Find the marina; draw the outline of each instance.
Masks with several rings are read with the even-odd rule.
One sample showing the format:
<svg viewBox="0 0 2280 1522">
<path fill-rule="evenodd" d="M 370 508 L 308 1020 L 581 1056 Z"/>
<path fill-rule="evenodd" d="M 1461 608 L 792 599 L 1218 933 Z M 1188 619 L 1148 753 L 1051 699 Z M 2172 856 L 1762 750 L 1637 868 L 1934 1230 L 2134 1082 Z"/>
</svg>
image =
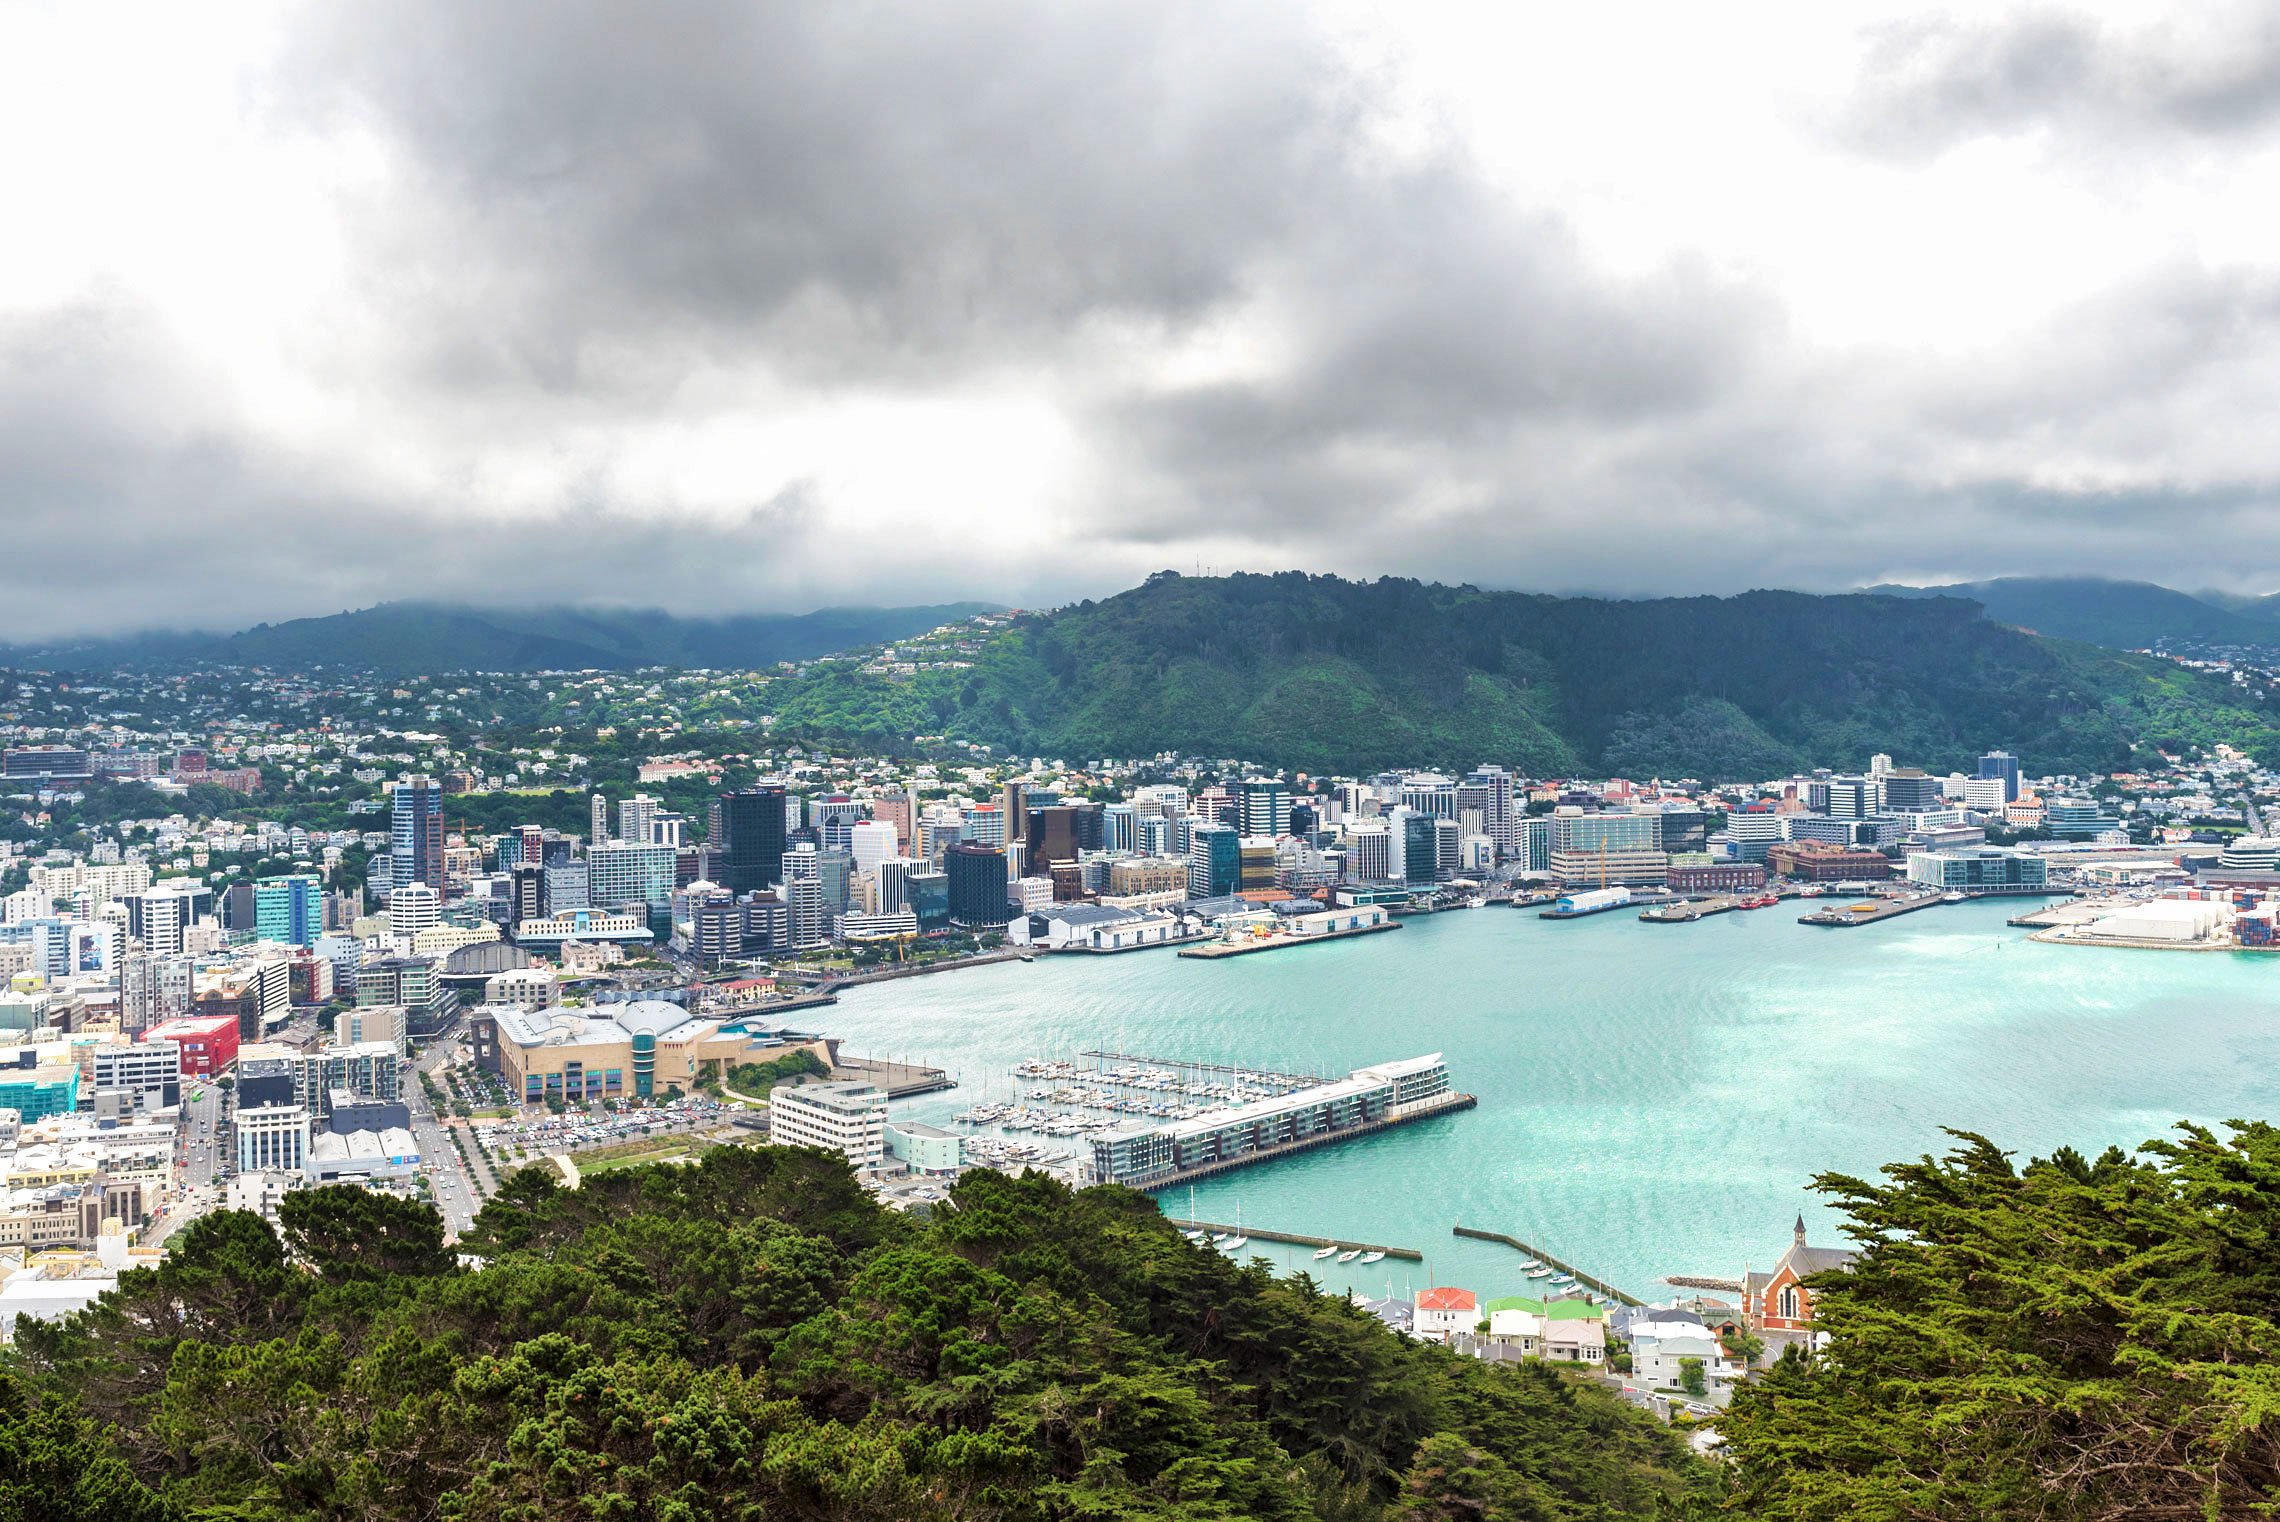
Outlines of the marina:
<svg viewBox="0 0 2280 1522">
<path fill-rule="evenodd" d="M 1642 1301 L 1606 1282 L 1572 1267 L 1543 1249 L 1533 1247 L 1507 1234 L 1458 1226 L 1452 1228 L 1453 1235 L 1474 1240 L 1498 1242 L 1519 1251 L 1526 1260 L 1519 1266 L 1531 1281 L 1547 1282 L 1555 1292 L 1578 1286 L 1594 1295 L 1628 1306 L 1640 1306 Z"/>
<path fill-rule="evenodd" d="M 1424 1255 L 1421 1250 L 1270 1230 L 1253 1226 L 1232 1226 L 1193 1219 L 1174 1219 L 1192 1241 L 1199 1232 L 1208 1237 L 1237 1234 L 1266 1241 L 1314 1248 L 1313 1260 L 1317 1262 L 1333 1259 L 1342 1262 L 1355 1262 L 1365 1266 L 1389 1258 L 1421 1263 Z"/>
</svg>

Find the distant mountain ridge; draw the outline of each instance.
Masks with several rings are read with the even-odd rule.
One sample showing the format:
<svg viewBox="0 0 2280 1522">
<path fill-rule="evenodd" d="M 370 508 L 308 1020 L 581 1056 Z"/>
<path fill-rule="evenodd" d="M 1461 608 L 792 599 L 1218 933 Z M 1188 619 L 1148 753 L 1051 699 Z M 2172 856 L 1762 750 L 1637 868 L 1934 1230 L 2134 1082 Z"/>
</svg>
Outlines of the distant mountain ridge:
<svg viewBox="0 0 2280 1522">
<path fill-rule="evenodd" d="M 1884 584 L 1863 589 L 1870 594 L 1909 598 L 1956 597 L 1979 602 L 1991 619 L 2044 635 L 2121 649 L 2148 649 L 2165 640 L 2203 645 L 2261 646 L 2280 651 L 2280 595 L 2258 598 L 2189 594 L 2147 582 L 2098 578 L 2014 577 L 1930 587 Z"/>
<path fill-rule="evenodd" d="M 812 659 L 855 647 L 905 638 L 1000 607 L 983 601 L 893 608 L 828 608 L 798 615 L 746 615 L 712 619 L 683 618 L 660 610 L 549 608 L 503 611 L 425 602 L 395 602 L 341 614 L 260 625 L 231 635 L 151 633 L 122 639 L 42 646 L 0 647 L 0 662 L 10 666 L 112 666 L 195 662 L 292 667 L 339 665 L 410 674 L 464 670 L 621 669 L 650 666 L 736 668 Z"/>
<path fill-rule="evenodd" d="M 979 652 L 970 668 L 899 679 L 832 662 L 771 688 L 778 730 L 888 747 L 933 732 L 1019 754 L 1080 760 L 1177 752 L 1349 775 L 1397 765 L 1503 763 L 1535 776 L 1610 775 L 1759 779 L 1807 766 L 1864 767 L 1874 752 L 1945 771 L 1998 747 L 2020 754 L 2038 771 L 2097 773 L 2147 760 L 2152 744 L 2280 748 L 2273 713 L 2257 695 L 2176 663 L 2023 632 L 1956 596 L 1751 592 L 1739 596 L 1629 600 L 1566 598 L 1386 578 L 1369 584 L 1295 572 L 1202 579 L 1165 572 L 1118 596 L 1017 619 Z"/>
</svg>

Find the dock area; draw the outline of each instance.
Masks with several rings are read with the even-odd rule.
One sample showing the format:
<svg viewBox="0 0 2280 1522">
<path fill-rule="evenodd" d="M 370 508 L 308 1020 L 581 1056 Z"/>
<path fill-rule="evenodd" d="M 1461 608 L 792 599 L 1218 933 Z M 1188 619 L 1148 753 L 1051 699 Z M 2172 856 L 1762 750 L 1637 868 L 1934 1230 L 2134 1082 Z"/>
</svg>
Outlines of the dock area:
<svg viewBox="0 0 2280 1522">
<path fill-rule="evenodd" d="M 2084 924 L 2117 910 L 2122 905 L 2119 899 L 2093 898 L 2074 898 L 2060 903 L 2047 905 L 2012 916 L 2005 922 L 2008 926 L 2032 929 L 2045 929 Z"/>
<path fill-rule="evenodd" d="M 884 1091 L 890 1099 L 906 1098 L 957 1087 L 956 1082 L 945 1069 L 867 1058 L 840 1056 L 833 1066 L 830 1077 L 835 1081 L 860 1081 L 872 1083 Z"/>
<path fill-rule="evenodd" d="M 1401 1114 L 1332 1131 L 1322 1132 L 1273 1146 L 1259 1148 L 1189 1169 L 1180 1169 L 1132 1183 L 1131 1187 L 1150 1193 L 1198 1181 L 1232 1171 L 1365 1136 L 1377 1134 L 1405 1124 L 1471 1109 L 1478 1105 L 1477 1095 L 1452 1093 L 1435 1102 L 1421 1104 Z"/>
<path fill-rule="evenodd" d="M 1941 904 L 1942 896 L 1935 891 L 1896 898 L 1864 899 L 1832 906 L 1799 917 L 1799 924 L 1839 928 L 1845 928 L 1878 922 Z"/>
<path fill-rule="evenodd" d="M 1560 1260 L 1543 1250 L 1534 1247 L 1506 1234 L 1458 1226 L 1453 1227 L 1454 1235 L 1471 1239 L 1500 1242 L 1563 1273 L 1573 1276 L 1579 1285 L 1603 1295 L 1625 1306 L 1638 1307 L 1644 1303 L 1640 1299 L 1621 1290 Z"/>
<path fill-rule="evenodd" d="M 1170 1218 L 1175 1225 L 1187 1230 L 1201 1230 L 1214 1234 L 1237 1232 L 1248 1237 L 1315 1248 L 1334 1247 L 1357 1250 L 1362 1253 L 1379 1252 L 1387 1257 L 1411 1261 L 1422 1261 L 1423 1255 L 1419 1250 L 1344 1239 L 1337 1239 L 1276 1231 L 1249 1225 L 1240 1226 L 1189 1219 Z"/>
<path fill-rule="evenodd" d="M 1389 918 L 1376 924 L 1309 935 L 1295 935 L 1279 933 L 1233 940 L 1223 939 L 1200 945 L 1183 947 L 1177 954 L 1182 958 L 1215 959 L 1364 936 L 1401 929 L 1400 921 Z"/>
</svg>

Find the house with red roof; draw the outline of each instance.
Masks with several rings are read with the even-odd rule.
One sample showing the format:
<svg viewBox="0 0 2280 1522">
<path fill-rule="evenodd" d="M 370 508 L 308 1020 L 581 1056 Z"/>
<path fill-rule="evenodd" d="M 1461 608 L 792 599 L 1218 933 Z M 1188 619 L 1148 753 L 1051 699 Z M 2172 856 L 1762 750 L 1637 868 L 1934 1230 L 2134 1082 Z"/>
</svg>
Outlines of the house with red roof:
<svg viewBox="0 0 2280 1522">
<path fill-rule="evenodd" d="M 1473 1331 L 1480 1319 L 1478 1299 L 1474 1292 L 1462 1288 L 1442 1287 L 1421 1292 L 1416 1298 L 1413 1322 L 1413 1334 L 1420 1338 L 1446 1342 L 1456 1333 Z"/>
</svg>

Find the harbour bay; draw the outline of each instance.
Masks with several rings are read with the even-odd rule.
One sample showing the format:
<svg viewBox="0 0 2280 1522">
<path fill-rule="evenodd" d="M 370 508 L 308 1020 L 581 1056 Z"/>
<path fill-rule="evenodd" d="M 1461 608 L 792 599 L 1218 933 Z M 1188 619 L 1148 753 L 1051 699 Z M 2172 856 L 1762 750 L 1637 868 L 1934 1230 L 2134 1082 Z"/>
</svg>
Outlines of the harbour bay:
<svg viewBox="0 0 2280 1522">
<path fill-rule="evenodd" d="M 941 1124 L 982 1096 L 1010 1097 L 1014 1062 L 1095 1050 L 1331 1073 L 1438 1050 L 1479 1107 L 1211 1178 L 1193 1189 L 1199 1218 L 1422 1249 L 1423 1263 L 1342 1267 L 1257 1241 L 1251 1250 L 1331 1284 L 1378 1292 L 1440 1281 L 1500 1293 L 1520 1286 L 1516 1255 L 1504 1246 L 1452 1237 L 1455 1224 L 1509 1233 L 1649 1299 L 1669 1273 L 1729 1276 L 1773 1258 L 1801 1210 L 1816 1241 L 1835 1241 L 1835 1217 L 1805 1185 L 1824 1169 L 1859 1174 L 1948 1145 L 1942 1126 L 1981 1131 L 2021 1154 L 2144 1142 L 2179 1121 L 2280 1115 L 2280 1043 L 2272 968 L 2260 957 L 2037 945 L 2003 922 L 2018 904 L 1977 901 L 1848 931 L 1798 926 L 1793 907 L 1670 926 L 1643 925 L 1628 913 L 1558 924 L 1499 907 L 1409 920 L 1398 933 L 1214 963 L 1150 951 L 1101 958 L 1058 956 L 856 988 L 801 1021 L 861 1053 L 941 1064 L 960 1088 L 895 1104 L 897 1117 Z M 1168 1214 L 1189 1213 L 1185 1187 L 1162 1196 Z"/>
</svg>

